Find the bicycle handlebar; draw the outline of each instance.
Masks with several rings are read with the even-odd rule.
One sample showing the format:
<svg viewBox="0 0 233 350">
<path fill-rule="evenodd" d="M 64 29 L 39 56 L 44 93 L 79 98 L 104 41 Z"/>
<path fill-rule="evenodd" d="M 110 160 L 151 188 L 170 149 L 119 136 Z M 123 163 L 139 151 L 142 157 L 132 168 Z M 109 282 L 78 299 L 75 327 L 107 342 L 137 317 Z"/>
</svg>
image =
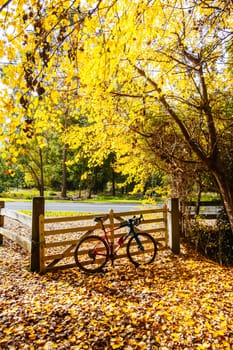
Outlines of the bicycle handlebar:
<svg viewBox="0 0 233 350">
<path fill-rule="evenodd" d="M 130 219 L 124 221 L 120 223 L 120 227 L 122 227 L 132 225 L 136 226 L 140 225 L 140 224 L 143 220 L 143 216 L 142 214 L 138 217 L 134 216 Z M 103 221 L 104 217 L 97 217 L 93 220 L 96 222 L 101 222 L 103 225 Z"/>
<path fill-rule="evenodd" d="M 142 214 L 138 217 L 134 216 L 133 218 L 128 220 L 130 222 L 134 225 L 136 226 L 140 225 L 141 221 L 143 221 L 143 215 Z"/>
</svg>

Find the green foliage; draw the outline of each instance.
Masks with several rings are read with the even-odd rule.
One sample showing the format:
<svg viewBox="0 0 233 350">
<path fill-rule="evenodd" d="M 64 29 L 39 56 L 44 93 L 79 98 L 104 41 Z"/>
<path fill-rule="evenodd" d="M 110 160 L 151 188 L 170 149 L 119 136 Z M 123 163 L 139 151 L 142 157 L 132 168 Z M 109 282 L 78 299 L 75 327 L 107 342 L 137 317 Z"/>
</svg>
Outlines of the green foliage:
<svg viewBox="0 0 233 350">
<path fill-rule="evenodd" d="M 7 192 L 3 192 L 1 193 L 1 197 L 7 199 L 7 200 L 12 199 L 28 200 L 32 200 L 34 197 L 38 196 L 38 190 L 35 188 L 28 189 L 24 189 L 20 188 L 21 189 L 11 189 Z M 49 191 L 45 191 L 45 197 L 48 198 L 52 199 L 51 198 L 51 191 L 47 190 Z M 52 193 L 56 193 L 54 192 L 52 192 Z"/>
<path fill-rule="evenodd" d="M 41 193 L 48 186 L 58 189 L 62 186 L 62 196 L 66 189 L 63 179 L 65 165 L 76 163 L 79 167 L 68 170 L 67 188 L 88 188 L 90 196 L 105 190 L 108 185 L 115 193 L 115 181 L 119 173 L 123 173 L 123 179 L 118 177 L 116 185 L 125 186 L 127 194 L 136 183 L 135 191 L 147 192 L 150 199 L 155 187 L 144 188 L 155 168 L 163 169 L 171 178 L 172 193 L 183 199 L 192 192 L 201 171 L 207 172 L 210 176 L 201 181 L 210 185 L 209 177 L 213 178 L 226 205 L 233 230 L 233 208 L 228 193 L 233 193 L 232 180 L 233 169 L 232 106 L 232 1 L 187 1 L 186 6 L 179 6 L 171 1 L 133 1 L 129 0 L 107 1 L 64 1 L 58 0 L 38 1 L 28 0 L 26 5 L 22 1 L 12 0 L 5 2 L 0 11 L 1 28 L 0 55 L 6 63 L 2 73 L 3 87 L 0 102 L 0 119 L 3 129 L 2 146 L 8 148 L 15 158 L 22 156 L 20 162 L 27 171 L 27 183 L 37 186 Z M 105 168 L 105 163 L 112 154 L 117 162 Z M 67 146 L 70 154 L 64 155 Z"/>
<path fill-rule="evenodd" d="M 204 201 L 208 201 L 210 202 L 216 200 L 220 200 L 220 197 L 218 193 L 214 192 L 205 192 L 201 194 L 201 200 Z"/>
<path fill-rule="evenodd" d="M 189 236 L 188 238 L 195 247 L 197 251 L 211 259 L 223 265 L 233 266 L 233 237 L 230 226 L 228 218 L 225 211 L 223 209 L 218 217 L 215 226 L 210 226 L 205 224 L 201 221 L 196 220 L 196 221 L 191 223 L 190 228 Z"/>
<path fill-rule="evenodd" d="M 9 190 L 9 188 L 16 188 L 20 187 L 24 185 L 24 176 L 23 172 L 19 169 L 18 164 L 13 163 L 13 164 L 8 160 L 4 160 L 2 157 L 0 160 L 0 192 L 1 194 Z M 9 168 L 10 165 L 10 169 Z"/>
<path fill-rule="evenodd" d="M 218 230 L 227 232 L 228 231 L 230 230 L 230 225 L 228 217 L 226 212 L 225 209 L 221 209 L 218 215 L 217 220 L 217 226 Z"/>
</svg>

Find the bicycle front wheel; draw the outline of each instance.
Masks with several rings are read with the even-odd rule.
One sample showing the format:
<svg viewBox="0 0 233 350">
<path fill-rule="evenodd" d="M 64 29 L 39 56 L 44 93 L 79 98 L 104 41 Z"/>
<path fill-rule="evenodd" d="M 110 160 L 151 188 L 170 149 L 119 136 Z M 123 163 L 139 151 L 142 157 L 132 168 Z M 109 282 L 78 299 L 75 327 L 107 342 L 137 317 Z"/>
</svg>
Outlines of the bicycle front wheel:
<svg viewBox="0 0 233 350">
<path fill-rule="evenodd" d="M 128 242 L 127 247 L 127 255 L 129 260 L 136 266 L 142 265 L 149 264 L 153 262 L 156 256 L 157 250 L 157 245 L 155 240 L 152 236 L 147 233 L 141 232 L 143 233 L 137 233 L 138 238 L 141 243 L 142 247 L 142 249 L 139 247 L 137 242 L 134 236 L 131 237 Z"/>
<path fill-rule="evenodd" d="M 76 265 L 82 270 L 88 273 L 92 273 L 101 272 L 103 268 L 107 262 L 109 258 L 109 249 L 107 244 L 105 240 L 98 236 L 93 235 L 91 236 L 87 236 L 80 240 L 76 247 L 74 254 Z"/>
</svg>

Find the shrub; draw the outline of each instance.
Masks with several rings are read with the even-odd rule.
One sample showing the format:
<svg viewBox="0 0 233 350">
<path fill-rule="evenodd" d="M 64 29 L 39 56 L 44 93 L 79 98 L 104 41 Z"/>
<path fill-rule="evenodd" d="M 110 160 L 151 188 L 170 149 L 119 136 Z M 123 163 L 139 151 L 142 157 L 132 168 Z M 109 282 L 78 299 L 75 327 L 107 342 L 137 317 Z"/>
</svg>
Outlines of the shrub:
<svg viewBox="0 0 233 350">
<path fill-rule="evenodd" d="M 227 216 L 224 212 L 220 212 L 216 222 L 216 226 L 210 226 L 206 225 L 201 221 L 196 220 L 191 223 L 189 235 L 189 240 L 198 252 L 219 263 L 222 265 L 233 266 L 233 237 L 230 226 Z"/>
</svg>

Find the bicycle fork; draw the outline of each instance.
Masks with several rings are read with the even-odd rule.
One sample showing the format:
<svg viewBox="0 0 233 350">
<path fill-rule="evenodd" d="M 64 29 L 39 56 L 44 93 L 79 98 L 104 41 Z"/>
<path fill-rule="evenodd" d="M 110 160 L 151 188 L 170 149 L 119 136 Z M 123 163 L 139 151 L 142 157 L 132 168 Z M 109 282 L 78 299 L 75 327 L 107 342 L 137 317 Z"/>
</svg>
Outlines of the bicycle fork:
<svg viewBox="0 0 233 350">
<path fill-rule="evenodd" d="M 132 226 L 129 228 L 131 228 L 131 232 L 133 235 L 135 239 L 137 244 L 140 251 L 144 251 L 144 248 L 137 234 L 134 230 Z"/>
<path fill-rule="evenodd" d="M 139 238 L 138 237 L 138 236 L 136 232 L 133 233 L 138 246 L 139 250 L 144 251 L 144 248 Z"/>
</svg>

